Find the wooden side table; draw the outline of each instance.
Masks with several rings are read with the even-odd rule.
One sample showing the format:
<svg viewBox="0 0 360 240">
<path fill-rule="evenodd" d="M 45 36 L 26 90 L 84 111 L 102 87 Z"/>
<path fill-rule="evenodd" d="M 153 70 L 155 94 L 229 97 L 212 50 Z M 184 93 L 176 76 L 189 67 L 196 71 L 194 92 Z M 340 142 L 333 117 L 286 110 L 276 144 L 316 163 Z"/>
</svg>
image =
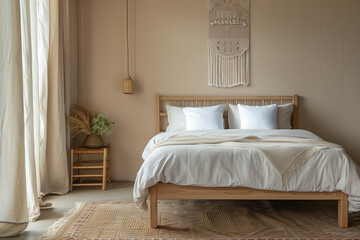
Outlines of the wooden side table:
<svg viewBox="0 0 360 240">
<path fill-rule="evenodd" d="M 111 183 L 111 149 L 110 144 L 107 146 L 102 148 L 94 149 L 85 148 L 71 149 L 71 162 L 70 191 L 72 191 L 74 186 L 102 186 L 102 190 L 106 190 L 106 184 L 107 182 Z M 103 158 L 100 160 L 84 160 L 82 157 L 83 154 L 102 154 Z M 103 178 L 101 182 L 93 183 L 83 183 L 83 178 L 99 178 Z M 89 174 L 87 170 L 97 170 L 95 169 L 102 170 L 100 174 Z M 74 155 L 78 155 L 76 159 Z M 79 183 L 74 181 L 79 180 Z"/>
</svg>

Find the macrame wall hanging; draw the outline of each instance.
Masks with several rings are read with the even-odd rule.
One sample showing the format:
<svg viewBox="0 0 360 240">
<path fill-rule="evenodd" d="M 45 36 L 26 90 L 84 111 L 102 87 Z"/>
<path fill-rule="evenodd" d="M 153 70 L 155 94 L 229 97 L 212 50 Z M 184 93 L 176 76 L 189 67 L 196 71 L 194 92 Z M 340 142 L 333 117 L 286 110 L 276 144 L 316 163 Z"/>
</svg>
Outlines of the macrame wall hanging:
<svg viewBox="0 0 360 240">
<path fill-rule="evenodd" d="M 209 30 L 208 49 L 209 53 L 208 62 L 209 65 L 208 84 L 217 87 L 232 87 L 240 85 L 247 86 L 249 82 L 249 0 L 209 0 Z"/>
</svg>

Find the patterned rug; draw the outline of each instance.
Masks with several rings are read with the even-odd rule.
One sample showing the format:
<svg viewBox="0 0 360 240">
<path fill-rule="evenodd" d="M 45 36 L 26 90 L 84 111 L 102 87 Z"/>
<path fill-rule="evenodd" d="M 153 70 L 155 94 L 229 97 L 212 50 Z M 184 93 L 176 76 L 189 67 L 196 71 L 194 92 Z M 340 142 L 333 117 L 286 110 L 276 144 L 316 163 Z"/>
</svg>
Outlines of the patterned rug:
<svg viewBox="0 0 360 240">
<path fill-rule="evenodd" d="M 159 201 L 158 212 L 158 222 L 160 226 L 157 230 L 149 227 L 149 213 L 137 209 L 133 202 L 93 202 L 77 203 L 75 208 L 49 228 L 49 232 L 39 239 L 155 239 L 215 239 L 227 239 L 231 238 L 252 239 L 325 239 L 360 239 L 360 213 L 352 213 L 349 217 L 349 228 L 345 229 L 337 227 L 337 201 L 198 201 L 187 201 L 178 200 L 174 201 Z"/>
</svg>

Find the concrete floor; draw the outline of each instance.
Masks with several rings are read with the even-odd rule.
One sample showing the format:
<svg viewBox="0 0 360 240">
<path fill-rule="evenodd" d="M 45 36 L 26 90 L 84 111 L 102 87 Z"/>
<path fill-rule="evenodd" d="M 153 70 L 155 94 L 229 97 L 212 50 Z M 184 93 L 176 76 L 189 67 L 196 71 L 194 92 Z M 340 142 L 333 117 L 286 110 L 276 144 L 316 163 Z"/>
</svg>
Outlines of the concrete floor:
<svg viewBox="0 0 360 240">
<path fill-rule="evenodd" d="M 41 214 L 39 218 L 36 222 L 31 222 L 24 233 L 16 237 L 8 238 L 1 238 L 1 240 L 5 239 L 14 240 L 36 240 L 40 236 L 46 233 L 49 226 L 50 226 L 57 220 L 63 217 L 64 213 L 67 212 L 74 207 L 76 202 L 97 201 L 133 201 L 132 193 L 133 187 L 133 182 L 114 182 L 107 185 L 107 190 L 102 191 L 100 187 L 76 187 L 73 191 L 61 196 L 57 195 L 52 195 L 46 196 L 45 201 L 53 203 L 53 208 L 46 210 L 41 210 Z"/>
</svg>

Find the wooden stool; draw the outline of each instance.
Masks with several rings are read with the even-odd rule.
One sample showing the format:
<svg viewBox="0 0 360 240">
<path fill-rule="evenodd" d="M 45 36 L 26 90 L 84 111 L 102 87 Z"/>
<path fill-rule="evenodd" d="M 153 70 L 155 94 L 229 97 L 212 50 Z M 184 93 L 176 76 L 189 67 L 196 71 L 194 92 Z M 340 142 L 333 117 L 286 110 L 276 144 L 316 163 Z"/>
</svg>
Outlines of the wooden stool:
<svg viewBox="0 0 360 240">
<path fill-rule="evenodd" d="M 70 191 L 72 191 L 74 186 L 102 186 L 102 190 L 106 190 L 106 184 L 107 182 L 111 183 L 111 150 L 110 145 L 102 148 L 94 149 L 85 148 L 71 149 L 71 162 Z M 82 157 L 83 154 L 103 154 L 103 160 L 83 160 Z M 97 177 L 101 177 L 103 182 L 95 183 L 83 183 L 83 178 L 95 178 Z M 97 169 L 102 169 L 102 174 L 83 174 L 88 170 L 95 170 Z M 77 154 L 77 162 L 74 161 L 74 154 Z M 73 182 L 79 178 L 79 183 L 75 183 Z M 97 165 L 92 165 L 90 164 L 97 163 Z M 73 172 L 76 171 L 76 173 Z"/>
</svg>

